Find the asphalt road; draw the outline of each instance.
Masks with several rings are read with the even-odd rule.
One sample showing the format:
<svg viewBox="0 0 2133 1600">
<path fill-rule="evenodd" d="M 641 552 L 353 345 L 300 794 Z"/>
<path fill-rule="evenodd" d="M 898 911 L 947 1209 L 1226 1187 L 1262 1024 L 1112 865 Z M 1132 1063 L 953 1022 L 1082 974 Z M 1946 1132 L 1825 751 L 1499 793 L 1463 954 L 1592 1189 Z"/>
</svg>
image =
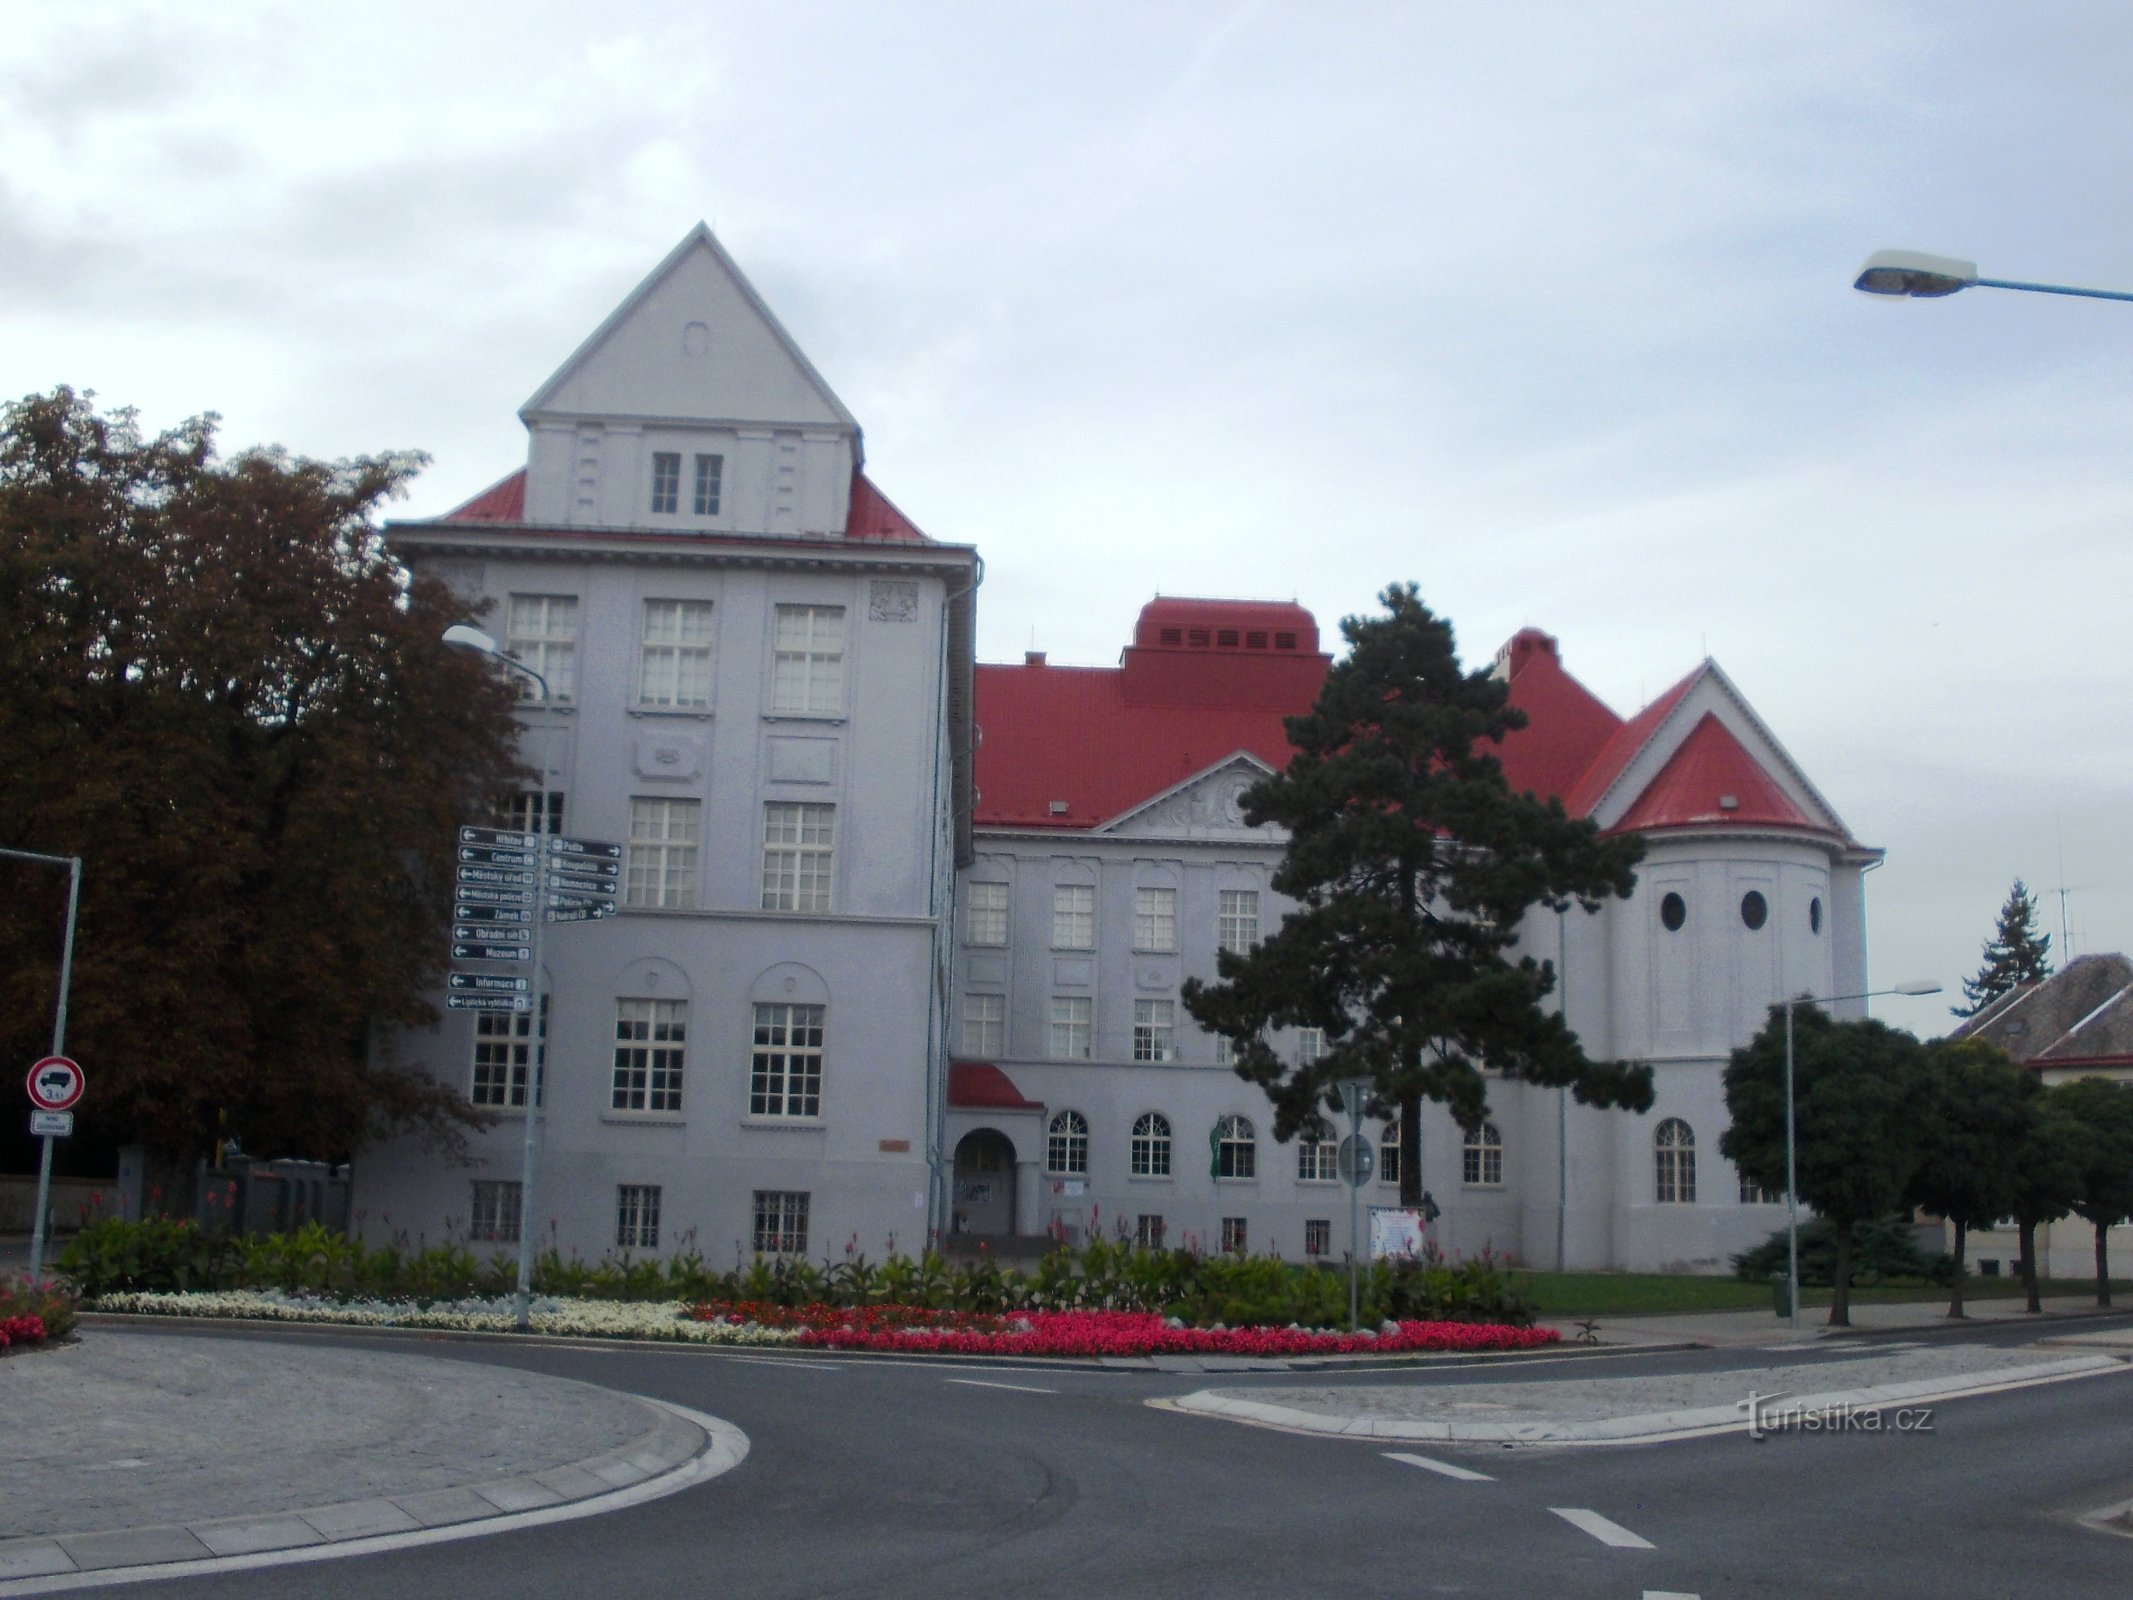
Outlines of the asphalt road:
<svg viewBox="0 0 2133 1600">
<path fill-rule="evenodd" d="M 1371 1443 L 1308 1437 L 1150 1409 L 1149 1397 L 1299 1381 L 1294 1377 L 912 1363 L 620 1346 L 545 1348 L 423 1342 L 424 1354 L 551 1372 L 677 1402 L 733 1421 L 754 1441 L 748 1460 L 717 1481 L 610 1516 L 380 1555 L 152 1583 L 155 1596 L 517 1600 L 530 1596 L 1293 1596 L 1305 1594 L 1551 1596 L 2111 1596 L 2133 1594 L 2133 1541 L 2079 1525 L 2079 1515 L 2133 1497 L 2133 1373 L 1944 1402 L 1926 1432 L 1735 1436 L 1621 1448 L 1434 1449 L 1412 1464 Z M 1804 1354 L 1731 1350 L 1607 1356 L 1519 1365 L 1519 1378 L 1746 1368 L 1793 1362 L 1833 1373 L 1848 1357 L 1825 1343 Z M 1504 1378 L 1500 1364 L 1431 1368 L 1411 1381 L 1449 1384 Z M 2034 1331 L 2017 1327 L 1907 1337 L 2015 1344 Z M 1383 1369 L 1336 1381 L 1388 1382 Z"/>
</svg>

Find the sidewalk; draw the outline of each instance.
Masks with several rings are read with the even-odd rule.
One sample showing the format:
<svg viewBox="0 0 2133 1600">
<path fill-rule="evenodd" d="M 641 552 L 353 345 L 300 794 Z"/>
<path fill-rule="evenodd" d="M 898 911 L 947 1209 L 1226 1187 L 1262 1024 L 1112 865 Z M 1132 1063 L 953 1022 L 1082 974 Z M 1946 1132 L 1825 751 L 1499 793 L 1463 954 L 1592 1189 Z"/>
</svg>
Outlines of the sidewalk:
<svg viewBox="0 0 2133 1600">
<path fill-rule="evenodd" d="M 587 1514 L 671 1491 L 738 1464 L 748 1441 L 719 1420 L 582 1383 L 425 1356 L 165 1333 L 112 1333 L 89 1328 L 74 1345 L 0 1359 L 0 1407 L 7 1417 L 8 1459 L 0 1468 L 0 1595 L 41 1592 L 75 1575 L 305 1548 L 353 1550 L 363 1541 L 419 1541 L 499 1528 L 515 1517 Z"/>
<path fill-rule="evenodd" d="M 1946 1297 L 1914 1302 L 1854 1302 L 1850 1311 L 1851 1329 L 1830 1329 L 1827 1307 L 1801 1307 L 1797 1331 L 1771 1310 L 1597 1319 L 1597 1335 L 1603 1344 L 1632 1346 L 1691 1343 L 1720 1347 L 1773 1345 L 1901 1330 L 1940 1330 L 2022 1323 L 2037 1329 L 2039 1338 L 2050 1336 L 2064 1322 L 2077 1328 L 2084 1320 L 2102 1314 L 2091 1296 L 2045 1297 L 2041 1314 L 2028 1314 L 2020 1297 L 1968 1300 L 1966 1320 L 1948 1319 Z M 1555 1328 L 1567 1343 L 1577 1338 L 1580 1318 L 1543 1319 L 1539 1325 Z M 2117 1312 L 2133 1310 L 2133 1306 L 2119 1306 Z"/>
</svg>

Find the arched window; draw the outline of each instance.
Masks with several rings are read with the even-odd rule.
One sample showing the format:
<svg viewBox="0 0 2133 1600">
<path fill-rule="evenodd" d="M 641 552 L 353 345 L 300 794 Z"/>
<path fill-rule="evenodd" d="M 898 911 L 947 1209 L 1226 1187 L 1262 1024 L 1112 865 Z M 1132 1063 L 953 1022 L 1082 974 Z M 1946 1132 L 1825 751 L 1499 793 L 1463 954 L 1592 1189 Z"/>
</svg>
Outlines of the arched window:
<svg viewBox="0 0 2133 1600">
<path fill-rule="evenodd" d="M 1400 1127 L 1396 1119 L 1386 1123 L 1381 1134 L 1377 1175 L 1381 1181 L 1396 1184 L 1400 1181 Z"/>
<path fill-rule="evenodd" d="M 1171 1156 L 1172 1134 L 1170 1121 L 1160 1113 L 1148 1112 L 1139 1117 L 1133 1125 L 1130 1146 L 1131 1176 L 1168 1178 L 1172 1175 Z"/>
<path fill-rule="evenodd" d="M 1696 1199 L 1696 1182 L 1694 1136 L 1688 1124 L 1677 1118 L 1668 1118 L 1658 1126 L 1655 1136 L 1655 1200 L 1660 1203 L 1693 1204 Z"/>
<path fill-rule="evenodd" d="M 1220 1118 L 1214 1128 L 1216 1164 L 1216 1176 L 1221 1179 L 1251 1179 L 1256 1177 L 1256 1136 L 1252 1122 L 1243 1116 L 1231 1114 Z"/>
<path fill-rule="evenodd" d="M 1075 1175 L 1086 1174 L 1088 1167 L 1088 1124 L 1084 1115 L 1072 1110 L 1062 1110 L 1051 1118 L 1048 1130 L 1047 1155 L 1047 1170 L 1053 1173 Z"/>
<path fill-rule="evenodd" d="M 1332 1129 L 1322 1117 L 1312 1117 L 1300 1126 L 1297 1136 L 1297 1178 L 1301 1183 L 1329 1183 L 1337 1180 L 1337 1141 Z"/>
<path fill-rule="evenodd" d="M 1463 1148 L 1463 1183 L 1472 1186 L 1501 1186 L 1503 1182 L 1503 1142 L 1499 1131 L 1492 1123 L 1483 1123 L 1479 1129 L 1466 1135 Z"/>
</svg>

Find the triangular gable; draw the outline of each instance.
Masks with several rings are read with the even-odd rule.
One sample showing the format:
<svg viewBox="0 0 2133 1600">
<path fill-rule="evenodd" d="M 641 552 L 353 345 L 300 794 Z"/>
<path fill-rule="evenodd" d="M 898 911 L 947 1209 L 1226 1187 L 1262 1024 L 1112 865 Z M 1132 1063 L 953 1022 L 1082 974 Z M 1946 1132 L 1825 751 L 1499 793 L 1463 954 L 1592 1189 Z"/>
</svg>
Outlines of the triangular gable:
<svg viewBox="0 0 2133 1600">
<path fill-rule="evenodd" d="M 1818 828 L 1712 713 L 1706 713 L 1616 826 L 1626 831 L 1697 825 L 1747 825 L 1810 829 Z"/>
<path fill-rule="evenodd" d="M 819 426 L 859 433 L 857 423 L 709 230 L 700 222 L 577 349 L 521 409 L 521 418 L 623 417 Z"/>
<path fill-rule="evenodd" d="M 1093 832 L 1122 837 L 1189 838 L 1215 837 L 1238 838 L 1263 837 L 1276 831 L 1271 825 L 1255 829 L 1243 820 L 1241 794 L 1274 770 L 1249 751 L 1238 751 L 1098 826 Z"/>
<path fill-rule="evenodd" d="M 1624 726 L 1603 749 L 1575 790 L 1569 808 L 1574 815 L 1588 816 L 1609 831 L 1640 826 L 1744 826 L 1752 824 L 1717 807 L 1717 796 L 1732 792 L 1745 806 L 1748 771 L 1770 791 L 1761 804 L 1773 813 L 1788 811 L 1800 820 L 1764 824 L 1808 829 L 1854 844 L 1848 828 L 1715 662 L 1708 659 Z M 1709 804 L 1721 814 L 1707 819 L 1694 815 L 1701 801 L 1682 788 L 1673 801 L 1644 803 L 1694 734 L 1709 718 L 1727 738 L 1706 734 L 1697 754 L 1675 771 L 1677 782 L 1699 786 L 1723 767 L 1739 787 L 1713 790 Z M 1670 818 L 1666 823 L 1637 824 L 1630 819 L 1642 808 L 1647 816 Z M 1729 740 L 1739 756 L 1724 750 Z"/>
</svg>

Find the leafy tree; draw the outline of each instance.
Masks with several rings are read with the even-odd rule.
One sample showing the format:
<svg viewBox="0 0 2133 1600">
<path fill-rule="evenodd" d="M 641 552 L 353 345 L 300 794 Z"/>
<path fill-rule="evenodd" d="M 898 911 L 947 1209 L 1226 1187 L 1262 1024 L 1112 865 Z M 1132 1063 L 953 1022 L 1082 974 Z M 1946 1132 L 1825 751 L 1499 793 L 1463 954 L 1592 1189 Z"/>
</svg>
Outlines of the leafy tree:
<svg viewBox="0 0 2133 1600">
<path fill-rule="evenodd" d="M 95 1077 L 92 1111 L 108 1134 L 181 1157 L 203 1152 L 220 1126 L 256 1153 L 342 1158 L 383 1126 L 419 1128 L 452 1142 L 471 1117 L 460 1096 L 371 1050 L 376 1025 L 434 1021 L 424 998 L 445 957 L 453 829 L 517 777 L 510 687 L 437 641 L 465 608 L 434 580 L 410 580 L 383 553 L 371 516 L 421 459 L 391 454 L 326 465 L 263 450 L 217 459 L 212 416 L 145 438 L 128 410 L 104 414 L 66 388 L 0 409 L 0 749 L 0 843 L 85 859 L 68 1044 Z M 14 1061 L 37 1054 L 50 1011 L 59 951 L 56 873 L 0 877 L 0 1048 Z"/>
<path fill-rule="evenodd" d="M 1983 963 L 1977 976 L 1962 983 L 1968 1006 L 1950 1008 L 1955 1016 L 1974 1016 L 1999 997 L 2024 984 L 2041 982 L 2051 974 L 2049 935 L 2039 935 L 2036 926 L 2036 908 L 2023 881 L 2016 879 L 1999 914 L 1994 936 L 1982 946 Z"/>
<path fill-rule="evenodd" d="M 2111 1305 L 2107 1237 L 2109 1228 L 2133 1219 L 2133 1086 L 2099 1078 L 2082 1078 L 2061 1085 L 2051 1093 L 2087 1132 L 2087 1156 L 2081 1176 L 2082 1195 L 2072 1208 L 2093 1226 L 2098 1305 Z"/>
<path fill-rule="evenodd" d="M 1184 1004 L 1200 1025 L 1235 1042 L 1238 1074 L 1266 1089 L 1282 1139 L 1319 1108 L 1335 1081 L 1359 1076 L 1399 1115 L 1401 1203 L 1421 1202 L 1420 1103 L 1442 1101 L 1466 1128 L 1479 1127 L 1487 1107 L 1481 1062 L 1537 1085 L 1570 1087 L 1584 1103 L 1647 1110 L 1652 1100 L 1650 1068 L 1587 1059 L 1575 1034 L 1541 1003 L 1555 985 L 1552 965 L 1512 955 L 1521 920 L 1532 907 L 1596 909 L 1603 897 L 1630 893 L 1640 841 L 1602 838 L 1590 822 L 1568 818 L 1559 801 L 1511 792 L 1494 748 L 1524 721 L 1498 678 L 1459 667 L 1451 625 L 1428 611 L 1410 584 L 1383 593 L 1384 615 L 1345 619 L 1348 654 L 1330 669 L 1314 709 L 1286 723 L 1295 753 L 1285 770 L 1254 785 L 1242 798 L 1249 823 L 1282 825 L 1290 840 L 1272 885 L 1300 908 L 1248 954 L 1221 953 L 1218 983 L 1186 982 Z M 1271 1028 L 1321 1028 L 1327 1050 L 1308 1065 L 1287 1062 L 1266 1043 Z"/>
<path fill-rule="evenodd" d="M 2037 1102 L 2037 1112 L 2016 1152 L 2017 1179 L 2015 1201 L 2011 1209 L 2019 1228 L 2020 1271 L 2025 1286 L 2027 1311 L 2042 1312 L 2035 1238 L 2037 1227 L 2067 1214 L 2084 1200 L 2084 1180 L 2091 1158 L 2091 1135 L 2062 1087 L 2045 1090 Z"/>
<path fill-rule="evenodd" d="M 1836 1022 L 1811 1004 L 1796 1003 L 1794 1009 L 1795 1148 L 1799 1199 L 1834 1225 L 1836 1256 L 1830 1326 L 1849 1326 L 1849 1284 L 1858 1225 L 1898 1208 L 1918 1162 L 1926 1087 L 1922 1047 L 1914 1037 L 1874 1020 Z M 1786 1185 L 1784 1076 L 1786 1007 L 1777 1005 L 1756 1037 L 1733 1053 L 1723 1076 L 1730 1125 L 1721 1136 L 1720 1151 L 1748 1177 L 1766 1188 L 1782 1191 Z"/>
<path fill-rule="evenodd" d="M 1955 1229 L 1949 1317 L 1963 1318 L 1964 1269 L 1967 1234 L 2014 1213 L 2018 1186 L 2017 1157 L 2037 1113 L 2041 1084 L 1997 1047 L 1976 1039 L 1943 1039 L 1926 1046 L 1927 1092 L 1921 1124 L 1918 1165 L 1906 1196 L 1909 1202 L 1949 1219 Z"/>
</svg>

